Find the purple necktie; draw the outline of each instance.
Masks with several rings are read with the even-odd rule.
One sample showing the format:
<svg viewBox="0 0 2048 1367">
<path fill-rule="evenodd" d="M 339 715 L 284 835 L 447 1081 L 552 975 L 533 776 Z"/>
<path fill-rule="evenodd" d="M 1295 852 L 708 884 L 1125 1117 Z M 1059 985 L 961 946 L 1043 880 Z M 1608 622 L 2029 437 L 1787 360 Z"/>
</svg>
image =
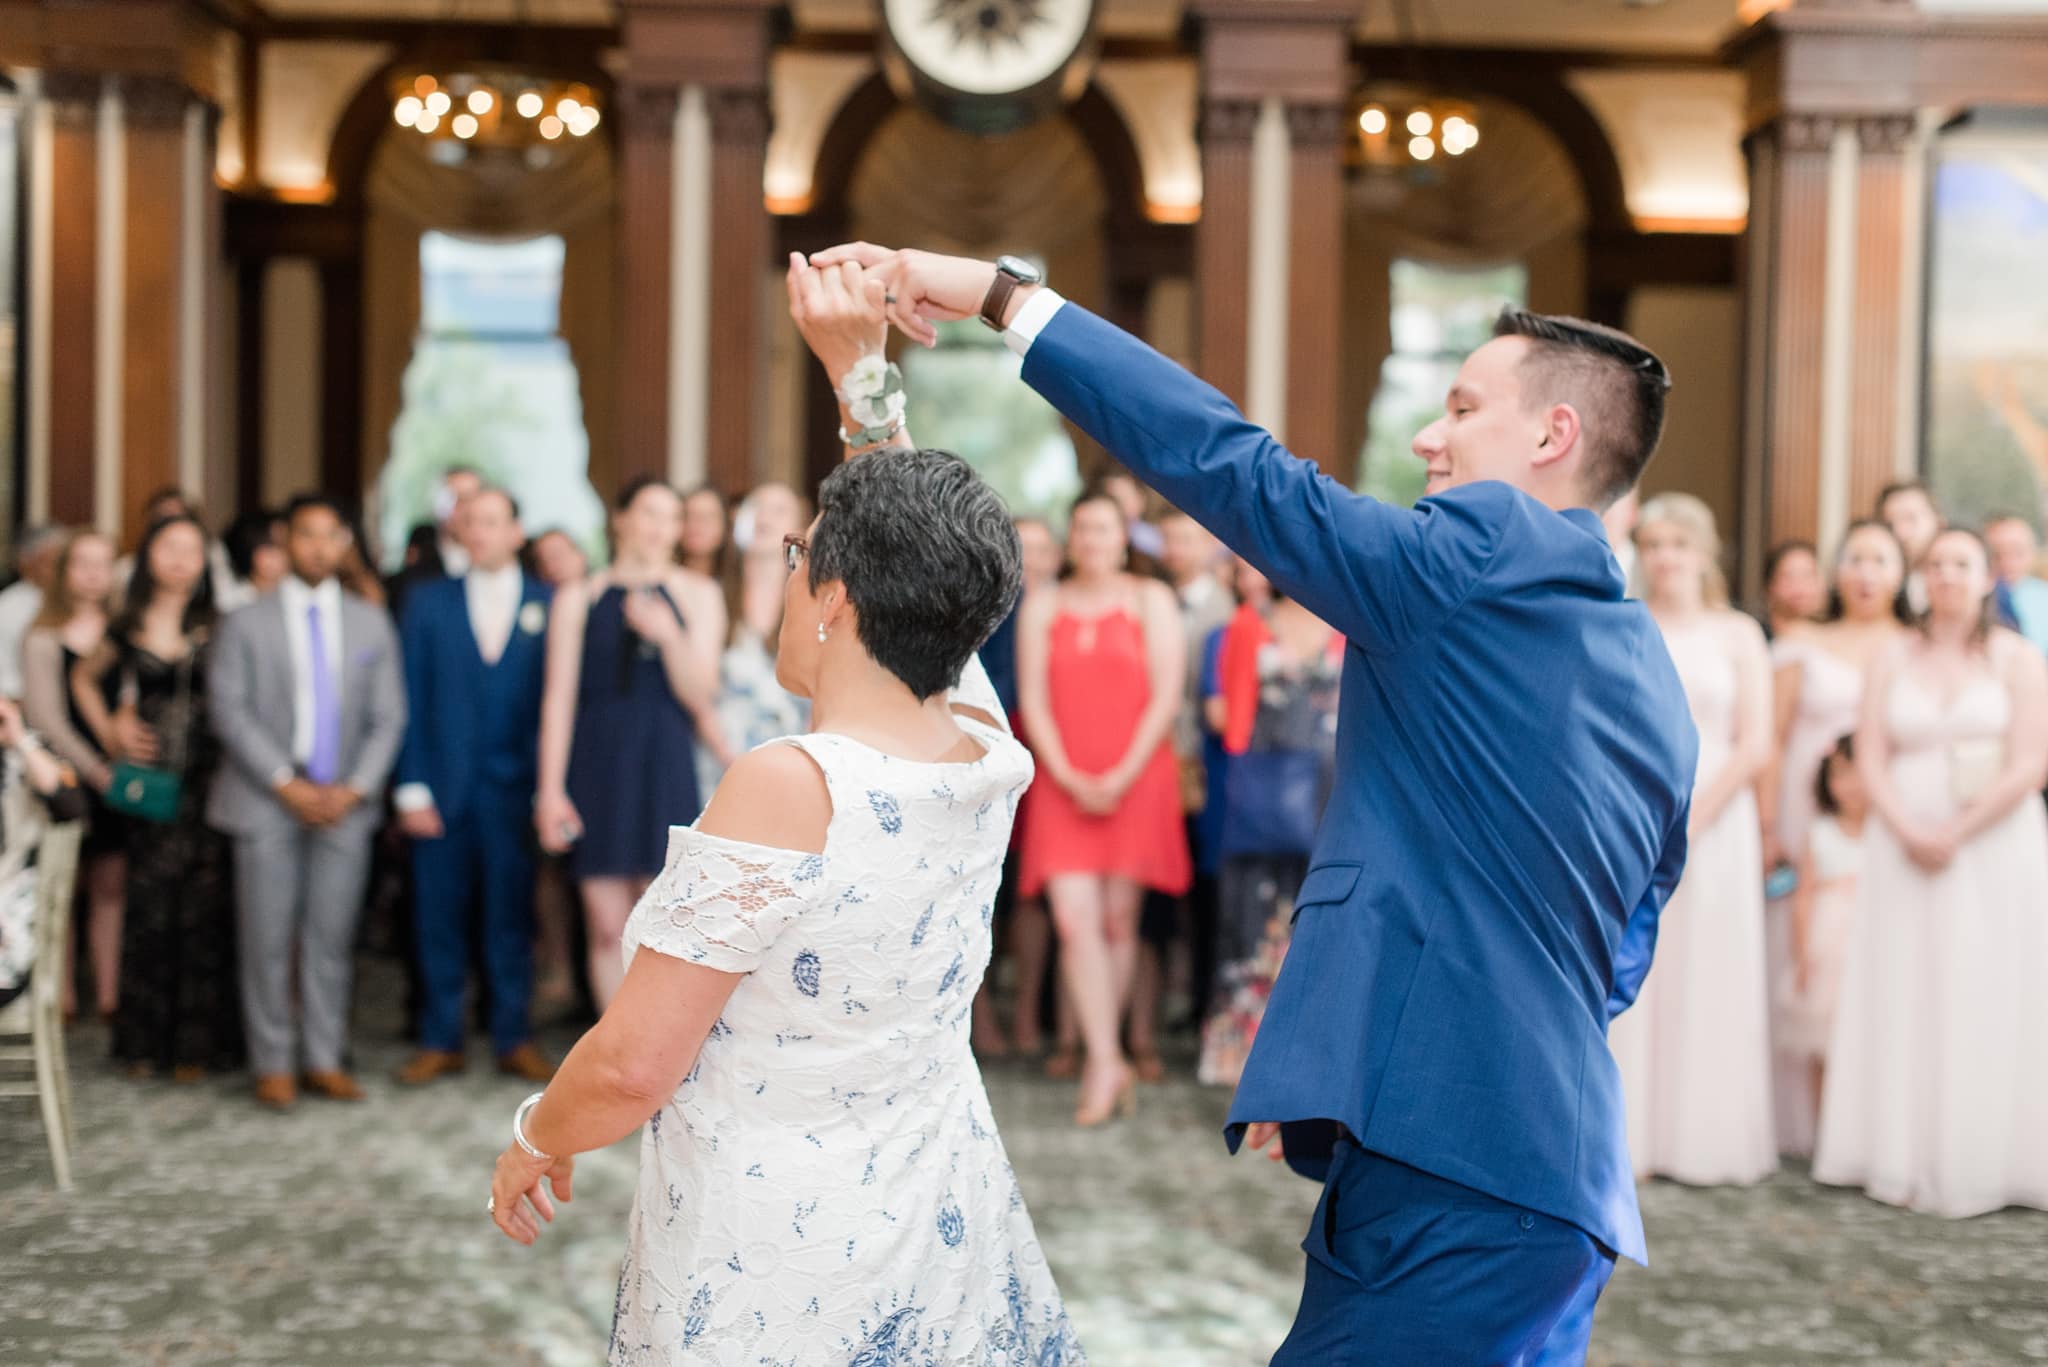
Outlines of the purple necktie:
<svg viewBox="0 0 2048 1367">
<path fill-rule="evenodd" d="M 335 682 L 331 672 L 318 603 L 309 603 L 307 616 L 313 710 L 313 727 L 311 748 L 306 767 L 308 779 L 318 784 L 331 784 L 337 780 L 339 768 L 340 719 L 336 698 Z"/>
</svg>

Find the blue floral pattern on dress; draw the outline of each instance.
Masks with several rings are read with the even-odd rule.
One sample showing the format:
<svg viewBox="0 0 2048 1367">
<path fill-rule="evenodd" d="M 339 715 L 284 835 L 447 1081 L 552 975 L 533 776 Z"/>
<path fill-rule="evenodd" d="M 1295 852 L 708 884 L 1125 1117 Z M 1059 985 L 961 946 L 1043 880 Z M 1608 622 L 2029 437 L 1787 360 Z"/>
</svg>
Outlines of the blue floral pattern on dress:
<svg viewBox="0 0 2048 1367">
<path fill-rule="evenodd" d="M 792 978 L 798 990 L 808 997 L 815 998 L 819 996 L 821 985 L 821 960 L 817 954 L 807 949 L 798 954 L 792 966 Z"/>
<path fill-rule="evenodd" d="M 903 820 L 900 806 L 896 798 L 880 791 L 871 789 L 867 794 L 867 801 L 883 832 L 891 836 L 899 835 L 903 829 Z"/>
<path fill-rule="evenodd" d="M 627 921 L 625 954 L 652 950 L 740 976 L 688 1077 L 642 1134 L 641 1171 L 615 1309 L 609 1362 L 704 1367 L 1080 1367 L 1085 1363 L 992 1120 L 967 1040 L 971 1003 L 990 959 L 989 890 L 998 885 L 1016 795 L 1031 779 L 1030 755 L 1005 732 L 963 722 L 986 753 L 973 763 L 933 765 L 888 757 L 843 735 L 792 736 L 824 773 L 833 811 L 823 854 L 771 849 L 680 830 L 672 834 L 668 865 Z M 1001 715 L 993 700 L 963 697 L 986 714 Z"/>
</svg>

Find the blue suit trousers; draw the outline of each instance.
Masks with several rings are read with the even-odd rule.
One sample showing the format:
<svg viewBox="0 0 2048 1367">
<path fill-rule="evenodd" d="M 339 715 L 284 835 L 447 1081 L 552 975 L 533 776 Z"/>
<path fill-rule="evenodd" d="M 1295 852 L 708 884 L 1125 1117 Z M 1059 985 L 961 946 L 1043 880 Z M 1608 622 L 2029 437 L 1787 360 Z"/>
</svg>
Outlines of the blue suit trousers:
<svg viewBox="0 0 2048 1367">
<path fill-rule="evenodd" d="M 424 1048 L 461 1052 L 465 1036 L 463 1013 L 469 973 L 472 906 L 480 903 L 483 963 L 489 989 L 490 1031 L 494 1048 L 500 1056 L 530 1039 L 529 1002 L 532 982 L 535 870 L 531 843 L 531 792 L 482 784 L 459 817 L 445 819 L 442 839 L 413 841 L 417 939 L 423 994 L 419 1039 Z"/>
<path fill-rule="evenodd" d="M 1308 1258 L 1304 1293 L 1292 1332 L 1272 1360 L 1273 1367 L 1327 1367 L 1360 1365 L 1455 1367 L 1583 1363 L 1596 1303 L 1612 1271 L 1614 1255 L 1580 1228 L 1364 1150 L 1347 1137 L 1338 1141 L 1304 1248 Z"/>
</svg>

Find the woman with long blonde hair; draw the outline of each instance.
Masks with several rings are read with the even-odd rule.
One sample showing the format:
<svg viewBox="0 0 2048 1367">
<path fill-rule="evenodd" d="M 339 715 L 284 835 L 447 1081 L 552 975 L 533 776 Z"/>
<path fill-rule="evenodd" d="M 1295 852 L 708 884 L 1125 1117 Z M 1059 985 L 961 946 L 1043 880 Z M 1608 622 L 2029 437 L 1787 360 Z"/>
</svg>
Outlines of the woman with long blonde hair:
<svg viewBox="0 0 2048 1367">
<path fill-rule="evenodd" d="M 1756 622 L 1729 607 L 1713 512 L 1689 494 L 1665 494 L 1644 505 L 1634 536 L 1645 599 L 1677 667 L 1700 739 L 1686 869 L 1661 919 L 1656 963 L 1633 1010 L 1615 1020 L 1609 1035 L 1626 1091 L 1631 1151 L 1639 1176 L 1657 1174 L 1696 1184 L 1744 1184 L 1763 1179 L 1778 1166 L 1771 1100 L 1771 1065 L 1761 850 L 1754 788 L 1771 756 L 1771 681 L 1768 651 Z"/>
</svg>

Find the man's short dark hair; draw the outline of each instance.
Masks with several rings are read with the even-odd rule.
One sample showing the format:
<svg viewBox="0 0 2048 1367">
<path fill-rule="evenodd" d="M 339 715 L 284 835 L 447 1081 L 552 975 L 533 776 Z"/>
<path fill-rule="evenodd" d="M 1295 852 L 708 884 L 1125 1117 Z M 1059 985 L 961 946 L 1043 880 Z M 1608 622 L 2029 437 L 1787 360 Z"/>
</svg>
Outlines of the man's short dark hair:
<svg viewBox="0 0 2048 1367">
<path fill-rule="evenodd" d="M 348 515 L 337 500 L 323 493 L 312 492 L 297 494 L 289 500 L 282 513 L 282 519 L 288 528 L 294 525 L 301 514 L 313 510 L 324 510 L 345 526 L 351 525 Z"/>
<path fill-rule="evenodd" d="M 838 579 L 858 615 L 858 637 L 870 654 L 922 700 L 955 686 L 967 661 L 1009 613 L 1021 589 L 1021 544 L 1002 499 L 960 457 L 944 451 L 891 448 L 864 454 L 839 466 L 819 488 L 819 518 L 812 535 L 807 567 L 812 589 Z"/>
<path fill-rule="evenodd" d="M 269 510 L 258 509 L 239 515 L 229 524 L 221 539 L 231 567 L 238 578 L 246 580 L 252 576 L 256 553 L 265 546 L 275 546 L 274 533 L 279 517 Z"/>
<path fill-rule="evenodd" d="M 1637 484 L 1660 442 L 1671 379 L 1662 360 L 1626 333 L 1594 322 L 1504 307 L 1495 324 L 1494 337 L 1521 336 L 1531 344 L 1521 367 L 1525 403 L 1531 406 L 1570 403 L 1580 414 L 1582 438 L 1587 444 L 1586 491 L 1595 506 L 1603 510 Z"/>
</svg>

